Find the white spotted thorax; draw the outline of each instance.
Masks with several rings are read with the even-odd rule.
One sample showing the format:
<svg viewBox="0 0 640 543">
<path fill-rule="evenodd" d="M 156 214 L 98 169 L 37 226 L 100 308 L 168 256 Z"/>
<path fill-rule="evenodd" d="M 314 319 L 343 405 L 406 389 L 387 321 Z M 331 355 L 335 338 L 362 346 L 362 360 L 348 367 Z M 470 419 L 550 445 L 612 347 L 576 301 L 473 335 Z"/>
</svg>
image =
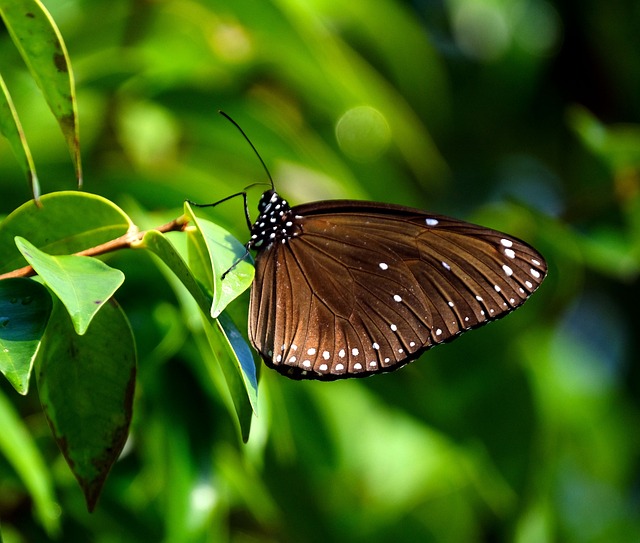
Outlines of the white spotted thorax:
<svg viewBox="0 0 640 543">
<path fill-rule="evenodd" d="M 547 273 L 546 263 L 537 251 L 522 241 L 497 231 L 455 219 L 394 205 L 355 201 L 324 201 L 292 207 L 273 190 L 268 190 L 260 198 L 258 218 L 252 226 L 248 248 L 256 250 L 256 278 L 252 288 L 249 326 L 250 340 L 268 365 L 289 378 L 331 380 L 352 377 L 363 377 L 396 369 L 415 359 L 431 347 L 452 340 L 463 332 L 503 317 L 521 305 L 540 285 Z"/>
<path fill-rule="evenodd" d="M 263 193 L 258 205 L 259 216 L 252 226 L 251 233 L 251 237 L 248 243 L 248 248 L 260 251 L 267 248 L 272 244 L 276 242 L 286 243 L 288 239 L 299 234 L 300 230 L 299 226 L 295 225 L 294 216 L 289 205 L 286 200 L 280 197 L 275 190 L 268 190 Z"/>
</svg>

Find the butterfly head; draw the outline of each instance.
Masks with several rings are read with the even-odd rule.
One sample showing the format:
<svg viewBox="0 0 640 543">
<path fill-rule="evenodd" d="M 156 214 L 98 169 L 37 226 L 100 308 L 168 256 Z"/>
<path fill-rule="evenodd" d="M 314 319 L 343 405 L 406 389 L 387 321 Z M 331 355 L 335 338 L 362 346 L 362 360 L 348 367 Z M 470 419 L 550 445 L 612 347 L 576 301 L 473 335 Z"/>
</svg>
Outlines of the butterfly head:
<svg viewBox="0 0 640 543">
<path fill-rule="evenodd" d="M 264 191 L 258 205 L 259 216 L 253 224 L 251 230 L 251 237 L 247 247 L 260 251 L 269 247 L 274 243 L 285 243 L 293 237 L 299 234 L 300 228 L 290 206 L 274 189 Z"/>
</svg>

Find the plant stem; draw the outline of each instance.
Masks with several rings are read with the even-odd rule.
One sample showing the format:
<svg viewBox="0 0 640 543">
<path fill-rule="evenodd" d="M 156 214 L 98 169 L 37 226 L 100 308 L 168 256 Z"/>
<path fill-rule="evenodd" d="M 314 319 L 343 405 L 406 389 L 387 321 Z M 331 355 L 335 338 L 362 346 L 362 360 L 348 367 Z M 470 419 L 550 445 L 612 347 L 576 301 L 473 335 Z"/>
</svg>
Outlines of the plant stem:
<svg viewBox="0 0 640 543">
<path fill-rule="evenodd" d="M 96 256 L 123 249 L 129 248 L 135 243 L 141 241 L 147 231 L 141 231 L 135 225 L 126 233 L 119 237 L 96 246 L 74 253 L 74 256 Z M 188 226 L 188 220 L 184 215 L 165 224 L 152 229 L 153 230 L 163 233 L 174 231 L 182 231 Z M 35 270 L 29 265 L 0 275 L 0 280 L 5 279 L 19 277 L 28 277 L 36 275 Z"/>
</svg>

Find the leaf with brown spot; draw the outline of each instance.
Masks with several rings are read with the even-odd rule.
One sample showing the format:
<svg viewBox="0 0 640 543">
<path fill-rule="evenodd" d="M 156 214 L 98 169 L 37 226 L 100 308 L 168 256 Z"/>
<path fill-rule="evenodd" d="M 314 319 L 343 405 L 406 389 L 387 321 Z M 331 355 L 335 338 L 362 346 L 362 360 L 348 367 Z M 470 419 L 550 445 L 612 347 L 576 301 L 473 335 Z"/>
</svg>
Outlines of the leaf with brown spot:
<svg viewBox="0 0 640 543">
<path fill-rule="evenodd" d="M 111 468 L 119 456 L 126 441 L 131 420 L 136 370 L 136 353 L 133 335 L 127 319 L 118 304 L 112 300 L 96 316 L 84 336 L 76 335 L 68 315 L 60 303 L 56 301 L 36 364 L 36 374 L 41 403 L 55 439 L 71 470 L 81 486 L 89 511 L 93 510 Z"/>
<path fill-rule="evenodd" d="M 39 0 L 0 0 L 0 14 L 15 45 L 19 51 L 31 73 L 40 88 L 47 103 L 58 121 L 74 161 L 79 186 L 82 186 L 82 171 L 79 144 L 79 136 L 77 108 L 74 79 L 67 51 L 61 34 L 50 14 Z"/>
</svg>

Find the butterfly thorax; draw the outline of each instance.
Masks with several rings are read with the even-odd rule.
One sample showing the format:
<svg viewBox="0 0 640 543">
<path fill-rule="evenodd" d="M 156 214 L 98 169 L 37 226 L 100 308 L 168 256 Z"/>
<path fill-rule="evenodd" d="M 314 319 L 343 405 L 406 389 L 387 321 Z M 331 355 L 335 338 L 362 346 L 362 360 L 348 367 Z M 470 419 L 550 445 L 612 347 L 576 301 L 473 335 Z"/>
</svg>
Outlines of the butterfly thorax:
<svg viewBox="0 0 640 543">
<path fill-rule="evenodd" d="M 259 251 L 264 250 L 274 243 L 285 243 L 293 237 L 299 234 L 301 230 L 298 221 L 301 217 L 295 216 L 287 201 L 280 197 L 276 191 L 272 190 L 268 190 L 262 194 L 261 198 L 258 205 L 259 216 L 251 227 L 251 237 L 247 247 Z"/>
</svg>

